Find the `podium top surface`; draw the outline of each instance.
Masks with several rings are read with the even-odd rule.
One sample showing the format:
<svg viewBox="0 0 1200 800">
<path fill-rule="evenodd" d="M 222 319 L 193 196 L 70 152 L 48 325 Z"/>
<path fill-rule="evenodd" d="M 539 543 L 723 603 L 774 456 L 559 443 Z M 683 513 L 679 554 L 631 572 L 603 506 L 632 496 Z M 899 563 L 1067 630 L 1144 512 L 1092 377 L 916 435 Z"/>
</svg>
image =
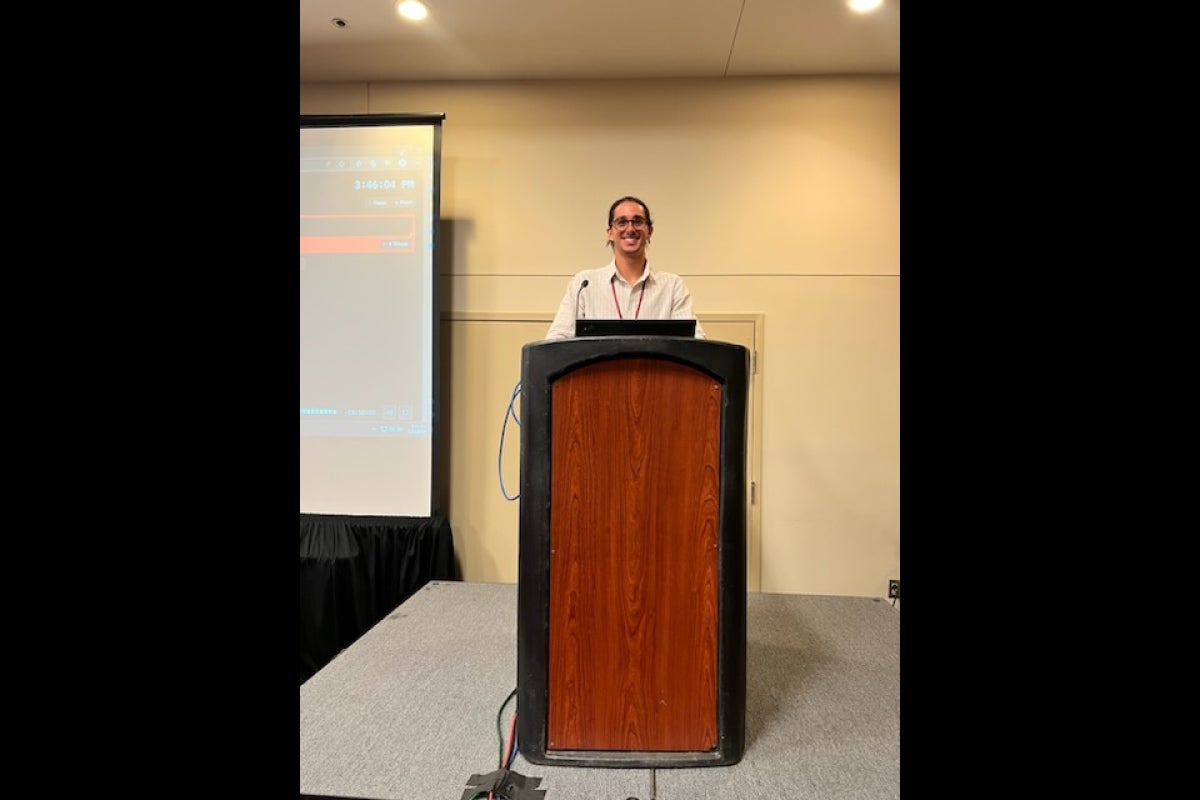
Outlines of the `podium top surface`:
<svg viewBox="0 0 1200 800">
<path fill-rule="evenodd" d="M 639 356 L 670 359 L 690 365 L 737 384 L 744 384 L 749 374 L 749 350 L 743 345 L 715 340 L 670 336 L 645 336 L 594 336 L 544 340 L 527 343 L 522 347 L 522 371 L 529 377 L 553 376 L 567 369 L 597 360 L 619 357 L 635 357 Z"/>
</svg>

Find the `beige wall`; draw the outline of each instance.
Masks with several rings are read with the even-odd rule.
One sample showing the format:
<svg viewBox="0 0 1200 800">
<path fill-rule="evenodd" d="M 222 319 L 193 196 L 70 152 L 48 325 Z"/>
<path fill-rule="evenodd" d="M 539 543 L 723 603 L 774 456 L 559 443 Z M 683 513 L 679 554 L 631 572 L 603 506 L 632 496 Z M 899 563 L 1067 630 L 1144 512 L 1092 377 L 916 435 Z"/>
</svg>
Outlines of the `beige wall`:
<svg viewBox="0 0 1200 800">
<path fill-rule="evenodd" d="M 520 376 L 520 346 L 542 336 L 573 272 L 607 263 L 604 230 L 608 205 L 621 194 L 636 194 L 649 204 L 656 226 L 650 262 L 686 277 L 700 320 L 754 320 L 759 344 L 755 427 L 750 456 L 757 495 L 750 525 L 750 588 L 767 592 L 880 596 L 900 573 L 900 90 L 898 77 L 641 80 L 635 81 L 318 84 L 300 86 L 300 113 L 443 113 L 442 237 L 443 431 L 448 436 L 446 506 L 463 580 L 516 582 L 518 501 L 505 500 L 519 491 L 519 429 L 511 420 L 499 451 L 506 407 Z"/>
</svg>

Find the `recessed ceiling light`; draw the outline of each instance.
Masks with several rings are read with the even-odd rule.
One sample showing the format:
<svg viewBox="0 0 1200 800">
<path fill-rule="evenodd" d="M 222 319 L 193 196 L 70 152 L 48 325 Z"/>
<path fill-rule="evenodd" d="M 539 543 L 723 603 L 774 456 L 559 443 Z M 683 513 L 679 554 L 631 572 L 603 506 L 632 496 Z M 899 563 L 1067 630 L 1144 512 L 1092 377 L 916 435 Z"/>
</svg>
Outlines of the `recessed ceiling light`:
<svg viewBox="0 0 1200 800">
<path fill-rule="evenodd" d="M 424 4 L 415 0 L 399 0 L 396 5 L 396 12 L 408 19 L 416 21 L 422 20 L 428 15 L 428 11 Z"/>
<path fill-rule="evenodd" d="M 336 17 L 331 19 L 331 24 L 339 28 L 344 28 L 348 26 L 348 21 L 343 18 Z"/>
<path fill-rule="evenodd" d="M 881 7 L 883 0 L 847 0 L 847 6 L 853 11 L 857 13 L 868 13 L 876 10 Z"/>
</svg>

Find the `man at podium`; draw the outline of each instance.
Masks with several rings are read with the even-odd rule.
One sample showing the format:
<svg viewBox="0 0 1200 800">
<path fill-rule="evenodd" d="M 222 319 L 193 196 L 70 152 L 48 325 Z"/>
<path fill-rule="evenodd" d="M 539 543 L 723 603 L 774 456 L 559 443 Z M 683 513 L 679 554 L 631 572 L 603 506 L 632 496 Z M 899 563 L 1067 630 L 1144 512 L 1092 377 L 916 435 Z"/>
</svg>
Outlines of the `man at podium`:
<svg viewBox="0 0 1200 800">
<path fill-rule="evenodd" d="M 604 267 L 577 272 L 571 279 L 545 339 L 570 338 L 574 336 L 576 319 L 695 319 L 690 292 L 679 275 L 650 269 L 646 252 L 654 230 L 651 215 L 646 204 L 636 197 L 624 196 L 610 206 L 606 231 L 608 246 L 613 249 L 613 259 Z M 698 320 L 694 337 L 701 339 L 707 338 Z"/>
</svg>

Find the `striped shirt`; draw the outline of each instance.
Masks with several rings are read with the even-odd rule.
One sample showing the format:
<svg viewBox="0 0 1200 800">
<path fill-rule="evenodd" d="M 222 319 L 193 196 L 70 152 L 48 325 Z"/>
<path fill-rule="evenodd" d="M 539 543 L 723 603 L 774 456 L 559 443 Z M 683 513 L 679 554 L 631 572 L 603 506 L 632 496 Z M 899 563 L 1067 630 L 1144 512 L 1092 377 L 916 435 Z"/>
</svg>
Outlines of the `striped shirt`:
<svg viewBox="0 0 1200 800">
<path fill-rule="evenodd" d="M 609 319 L 695 319 L 690 292 L 677 274 L 651 270 L 648 261 L 641 277 L 631 286 L 617 272 L 614 261 L 610 261 L 607 266 L 578 272 L 571 279 L 545 339 L 573 338 L 576 318 Z M 695 337 L 699 339 L 707 338 L 701 325 L 697 320 Z M 588 286 L 580 288 L 586 279 Z"/>
</svg>

